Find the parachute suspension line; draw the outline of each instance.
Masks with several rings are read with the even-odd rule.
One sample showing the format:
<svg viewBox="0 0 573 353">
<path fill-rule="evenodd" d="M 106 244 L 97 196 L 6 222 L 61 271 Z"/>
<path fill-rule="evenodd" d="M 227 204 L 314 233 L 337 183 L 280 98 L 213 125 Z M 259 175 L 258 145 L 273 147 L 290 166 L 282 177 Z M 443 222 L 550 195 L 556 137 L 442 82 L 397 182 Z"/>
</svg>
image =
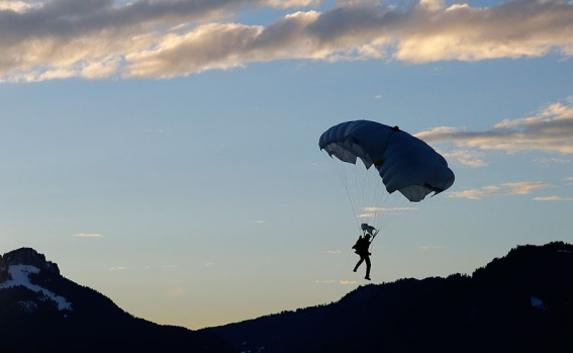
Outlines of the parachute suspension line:
<svg viewBox="0 0 573 353">
<path fill-rule="evenodd" d="M 374 210 L 374 220 L 373 225 L 377 230 L 379 232 L 381 231 L 381 223 L 384 217 L 384 211 L 385 213 L 384 206 L 389 196 L 381 182 L 374 186 L 375 190 L 376 188 L 375 196 L 379 202 L 374 205 L 375 209 Z M 374 248 L 373 240 L 371 247 Z M 376 234 L 375 240 L 379 233 Z"/>
<path fill-rule="evenodd" d="M 372 188 L 373 179 L 374 181 L 378 177 L 374 175 L 371 170 L 366 169 L 364 165 L 360 161 L 356 167 L 351 169 L 354 176 L 354 180 L 353 184 L 356 188 L 356 196 L 359 203 L 357 213 L 353 216 L 361 223 L 372 223 L 372 215 L 368 208 L 372 206 L 375 196 L 374 190 Z"/>
<path fill-rule="evenodd" d="M 376 170 L 368 170 L 366 174 L 366 181 L 363 183 L 364 187 L 363 199 L 365 203 L 363 209 L 367 223 L 376 228 L 378 228 L 378 215 L 380 207 L 384 204 L 384 199 L 387 195 L 381 179 L 380 178 Z"/>
<path fill-rule="evenodd" d="M 374 207 L 375 207 L 374 214 L 374 224 L 373 226 L 379 229 L 380 223 L 382 217 L 383 209 L 382 209 L 386 202 L 388 195 L 383 184 L 381 180 L 377 180 L 373 188 L 375 193 L 376 201 Z"/>
<path fill-rule="evenodd" d="M 355 224 L 358 229 L 360 229 L 360 225 L 358 220 L 357 217 L 357 210 L 354 204 L 351 193 L 349 189 L 348 183 L 347 179 L 345 179 L 344 186 L 348 199 L 349 200 L 352 212 L 352 217 L 354 220 Z"/>
<path fill-rule="evenodd" d="M 357 209 L 355 205 L 355 200 L 353 200 L 352 193 L 350 189 L 350 177 L 344 168 L 350 167 L 342 164 L 338 165 L 334 163 L 329 163 L 334 171 L 338 178 L 340 183 L 341 183 L 345 190 L 346 196 L 348 200 L 352 214 L 353 219 L 357 228 L 360 229 L 360 225 L 356 217 L 357 213 Z"/>
<path fill-rule="evenodd" d="M 374 213 L 374 227 L 379 230 L 382 224 L 382 221 L 386 218 L 384 214 L 384 212 L 386 212 L 385 206 L 389 197 L 389 194 L 385 192 L 384 188 L 382 187 L 377 188 L 380 189 L 384 190 L 383 192 L 379 192 L 378 194 L 380 202 L 380 203 L 376 204 L 376 209 Z"/>
</svg>

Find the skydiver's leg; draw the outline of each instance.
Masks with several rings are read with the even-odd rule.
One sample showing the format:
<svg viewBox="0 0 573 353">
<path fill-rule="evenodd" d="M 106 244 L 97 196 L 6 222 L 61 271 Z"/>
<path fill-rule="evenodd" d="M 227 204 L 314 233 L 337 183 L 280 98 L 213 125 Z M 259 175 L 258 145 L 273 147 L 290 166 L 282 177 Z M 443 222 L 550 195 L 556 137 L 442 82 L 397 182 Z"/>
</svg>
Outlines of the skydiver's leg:
<svg viewBox="0 0 573 353">
<path fill-rule="evenodd" d="M 362 256 L 361 255 L 360 259 L 353 270 L 355 273 L 357 270 L 364 260 L 364 257 Z"/>
<path fill-rule="evenodd" d="M 368 257 L 367 255 L 364 259 L 366 263 L 366 274 L 365 279 L 368 279 L 369 281 L 370 277 L 371 263 L 369 255 Z"/>
</svg>

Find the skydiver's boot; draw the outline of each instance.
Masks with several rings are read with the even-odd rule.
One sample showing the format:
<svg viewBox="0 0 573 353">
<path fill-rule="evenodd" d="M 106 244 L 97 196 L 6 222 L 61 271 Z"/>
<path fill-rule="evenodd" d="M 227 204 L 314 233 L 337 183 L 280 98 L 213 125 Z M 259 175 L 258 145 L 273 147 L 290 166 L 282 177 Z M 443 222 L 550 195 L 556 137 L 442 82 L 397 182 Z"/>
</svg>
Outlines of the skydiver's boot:
<svg viewBox="0 0 573 353">
<path fill-rule="evenodd" d="M 372 279 L 368 276 L 365 276 L 365 279 L 370 281 Z"/>
</svg>

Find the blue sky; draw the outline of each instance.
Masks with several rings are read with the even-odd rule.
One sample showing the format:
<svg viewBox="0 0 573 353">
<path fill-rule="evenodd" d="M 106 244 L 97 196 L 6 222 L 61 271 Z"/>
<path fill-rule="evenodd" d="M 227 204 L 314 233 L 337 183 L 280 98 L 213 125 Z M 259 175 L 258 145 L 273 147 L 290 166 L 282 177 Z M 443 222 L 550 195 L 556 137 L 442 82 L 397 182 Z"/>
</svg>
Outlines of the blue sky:
<svg viewBox="0 0 573 353">
<path fill-rule="evenodd" d="M 344 23 L 315 33 L 295 32 L 290 40 L 269 47 L 258 37 L 232 26 L 223 31 L 235 41 L 252 41 L 257 53 L 208 35 L 200 44 L 191 41 L 212 29 L 209 23 L 269 26 L 285 14 L 363 14 L 369 5 L 385 14 L 389 9 L 378 3 L 299 2 L 299 6 L 277 9 L 273 1 L 244 1 L 244 8 L 222 8 L 198 15 L 191 10 L 183 17 L 137 18 L 145 26 L 124 28 L 113 20 L 103 21 L 105 49 L 82 18 L 93 27 L 98 8 L 79 9 L 79 24 L 50 28 L 48 5 L 32 5 L 28 2 L 5 2 L 21 8 L 11 16 L 25 16 L 34 11 L 49 35 L 30 34 L 47 46 L 62 42 L 59 52 L 37 51 L 15 32 L 0 44 L 20 59 L 0 61 L 0 103 L 2 107 L 0 137 L 0 248 L 6 251 L 30 245 L 60 264 L 65 276 L 104 292 L 126 310 L 151 320 L 196 328 L 245 319 L 272 312 L 332 301 L 364 282 L 351 271 L 356 256 L 349 250 L 357 234 L 354 217 L 336 172 L 339 165 L 317 149 L 320 133 L 338 122 L 366 117 L 419 134 L 447 157 L 456 175 L 456 183 L 448 192 L 411 206 L 399 195 L 384 197 L 384 208 L 417 208 L 382 216 L 383 236 L 374 244 L 373 278 L 376 283 L 401 278 L 469 272 L 520 243 L 539 244 L 554 240 L 572 241 L 573 178 L 573 97 L 571 51 L 573 34 L 564 39 L 555 12 L 567 19 L 573 12 L 570 2 L 516 1 L 510 12 L 495 2 L 473 2 L 470 9 L 452 9 L 437 2 L 412 3 L 402 11 L 419 19 L 436 16 L 441 34 L 453 41 L 445 45 L 432 37 L 419 39 L 418 47 L 436 47 L 438 52 L 409 52 L 408 21 L 395 27 L 368 28 L 339 16 L 320 26 Z M 501 25 L 503 17 L 516 16 L 526 7 L 541 19 L 550 18 L 544 34 L 525 23 L 514 32 Z M 467 35 L 448 14 L 471 9 L 474 31 Z M 148 39 L 158 53 L 145 53 L 144 45 L 120 46 L 127 37 Z M 337 29 L 354 27 L 364 35 L 329 38 Z M 491 11 L 500 22 L 482 24 L 478 11 Z M 320 47 L 302 45 L 306 36 L 323 38 Z M 62 0 L 51 5 L 65 14 L 70 4 Z M 220 58 L 215 50 L 219 45 L 233 51 Z M 74 40 L 93 46 L 91 51 L 79 50 Z M 102 69 L 101 62 L 120 62 L 112 70 Z M 385 31 L 391 32 L 392 44 L 386 44 Z M 501 43 L 491 39 L 492 34 L 506 39 Z M 70 27 L 80 34 L 64 34 Z M 438 29 L 424 26 L 425 34 Z"/>
</svg>

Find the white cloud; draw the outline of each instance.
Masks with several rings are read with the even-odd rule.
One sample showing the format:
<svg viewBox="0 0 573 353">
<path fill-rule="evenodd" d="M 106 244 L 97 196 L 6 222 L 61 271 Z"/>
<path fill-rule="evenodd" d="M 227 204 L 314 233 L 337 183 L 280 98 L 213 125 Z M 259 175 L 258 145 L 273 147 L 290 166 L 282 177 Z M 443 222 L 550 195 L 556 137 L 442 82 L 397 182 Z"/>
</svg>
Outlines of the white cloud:
<svg viewBox="0 0 573 353">
<path fill-rule="evenodd" d="M 479 200 L 485 197 L 493 195 L 525 195 L 537 190 L 549 187 L 550 185 L 544 182 L 532 181 L 521 181 L 519 182 L 511 182 L 498 185 L 490 185 L 479 188 L 467 189 L 466 190 L 450 192 L 447 197 L 454 198 L 460 198 L 474 200 Z"/>
<path fill-rule="evenodd" d="M 418 210 L 414 207 L 365 207 L 361 209 L 361 213 L 356 216 L 360 219 L 373 217 L 377 214 L 396 214 Z"/>
<path fill-rule="evenodd" d="M 479 200 L 485 196 L 499 193 L 501 188 L 497 186 L 487 186 L 479 188 L 472 189 L 468 189 L 461 191 L 456 191 L 448 193 L 448 197 L 453 198 L 461 198 L 473 200 Z"/>
<path fill-rule="evenodd" d="M 398 213 L 403 212 L 414 211 L 418 209 L 414 207 L 365 207 L 362 209 L 366 212 L 373 213 Z"/>
<path fill-rule="evenodd" d="M 434 143 L 452 143 L 460 147 L 475 148 L 483 150 L 495 150 L 510 153 L 538 150 L 548 152 L 555 152 L 563 154 L 573 154 L 573 106 L 573 101 L 569 100 L 550 104 L 531 116 L 515 119 L 505 119 L 496 124 L 489 130 L 479 132 L 469 131 L 452 127 L 438 127 L 418 133 L 416 136 L 426 141 Z"/>
<path fill-rule="evenodd" d="M 568 177 L 564 178 L 564 181 L 569 184 L 573 184 L 573 175 L 572 177 Z"/>
<path fill-rule="evenodd" d="M 341 7 L 322 13 L 313 11 L 293 13 L 267 27 L 228 24 L 198 29 L 189 36 L 181 36 L 178 45 L 148 53 L 131 66 L 130 74 L 134 76 L 169 76 L 185 75 L 215 68 L 224 69 L 241 66 L 251 62 L 261 62 L 285 59 L 338 60 L 375 59 L 391 58 L 417 63 L 446 60 L 472 61 L 505 57 L 538 56 L 544 55 L 554 48 L 559 48 L 567 55 L 573 53 L 572 35 L 567 36 L 563 33 L 573 31 L 564 25 L 565 21 L 573 18 L 573 6 L 567 5 L 532 3 L 527 5 L 515 4 L 488 8 L 459 7 L 439 10 L 435 5 L 393 9 L 377 5 L 356 5 Z M 191 53 L 209 53 L 196 59 Z M 517 22 L 518 26 L 506 26 L 511 22 Z M 214 43 L 220 43 L 216 47 L 225 49 L 214 50 Z M 563 20 L 555 22 L 555 16 Z"/>
<path fill-rule="evenodd" d="M 488 164 L 483 158 L 482 154 L 476 151 L 464 149 L 454 150 L 455 151 L 441 152 L 441 153 L 447 160 L 451 160 L 460 164 L 466 166 L 473 168 L 478 168 L 487 166 Z"/>
<path fill-rule="evenodd" d="M 13 11 L 17 13 L 23 13 L 32 8 L 34 6 L 28 2 L 24 1 L 10 0 L 0 0 L 0 11 Z"/>
<path fill-rule="evenodd" d="M 265 220 L 259 219 L 260 220 L 256 220 L 255 223 L 261 225 L 261 224 L 265 224 L 266 222 Z"/>
<path fill-rule="evenodd" d="M 0 60 L 0 81 L 30 81 L 72 77 L 97 78 L 112 77 L 146 77 L 161 78 L 183 76 L 208 70 L 241 67 L 250 63 L 292 59 L 335 61 L 342 60 L 387 59 L 419 63 L 449 60 L 472 61 L 499 58 L 538 57 L 553 51 L 567 57 L 573 55 L 573 2 L 558 0 L 532 0 L 512 1 L 489 7 L 473 7 L 467 4 L 443 5 L 442 1 L 426 0 L 410 5 L 405 2 L 395 7 L 379 1 L 343 1 L 325 12 L 301 11 L 290 13 L 267 26 L 251 25 L 222 21 L 247 8 L 266 7 L 295 8 L 316 6 L 320 1 L 308 0 L 219 0 L 215 1 L 177 0 L 117 2 L 104 0 L 85 1 L 69 0 L 47 0 L 38 4 L 26 1 L 0 1 L 0 48 L 3 54 Z"/>
<path fill-rule="evenodd" d="M 277 8 L 281 8 L 285 9 L 287 8 L 302 7 L 307 7 L 316 6 L 320 4 L 321 0 L 266 0 L 264 3 L 271 7 Z"/>
<path fill-rule="evenodd" d="M 508 193 L 515 195 L 523 195 L 531 193 L 533 191 L 545 188 L 549 186 L 549 185 L 543 182 L 521 181 L 523 182 L 509 182 L 502 185 L 509 189 Z"/>
<path fill-rule="evenodd" d="M 342 251 L 340 250 L 327 250 L 327 254 L 334 255 L 338 255 L 342 253 Z"/>
<path fill-rule="evenodd" d="M 103 236 L 102 234 L 96 233 L 79 233 L 72 235 L 73 237 L 84 238 L 102 238 Z"/>
<path fill-rule="evenodd" d="M 533 162 L 543 165 L 552 164 L 568 164 L 572 162 L 571 159 L 562 158 L 556 157 L 544 157 L 542 158 L 537 158 L 533 159 Z"/>
<path fill-rule="evenodd" d="M 114 267 L 109 267 L 108 270 L 111 271 L 122 271 L 127 270 L 127 267 L 121 266 L 112 266 Z"/>
<path fill-rule="evenodd" d="M 555 195 L 550 195 L 552 196 L 545 196 L 535 197 L 532 199 L 536 201 L 549 202 L 568 201 L 572 201 L 573 199 L 573 198 L 569 197 L 563 197 Z"/>
</svg>

